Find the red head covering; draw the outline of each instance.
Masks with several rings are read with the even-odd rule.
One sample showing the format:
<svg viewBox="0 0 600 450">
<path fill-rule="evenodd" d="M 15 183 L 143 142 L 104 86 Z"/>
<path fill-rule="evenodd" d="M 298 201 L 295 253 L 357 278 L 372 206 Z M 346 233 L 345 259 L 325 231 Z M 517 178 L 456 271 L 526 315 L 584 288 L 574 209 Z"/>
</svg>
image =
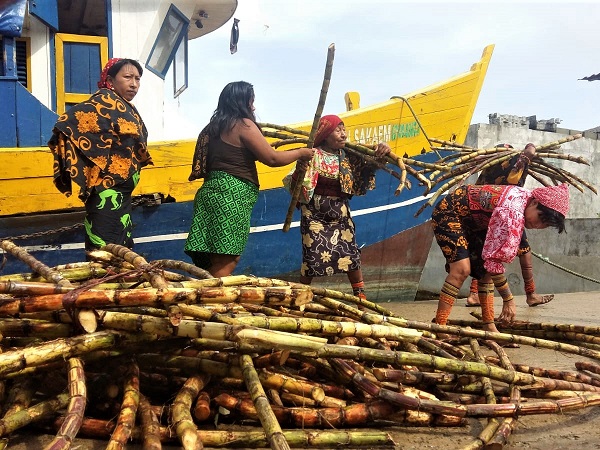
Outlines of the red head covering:
<svg viewBox="0 0 600 450">
<path fill-rule="evenodd" d="M 560 213 L 566 217 L 569 209 L 569 198 L 568 185 L 564 183 L 557 186 L 552 186 L 537 188 L 532 191 L 532 196 L 539 201 L 539 203 Z"/>
<path fill-rule="evenodd" d="M 339 124 L 344 122 L 337 116 L 335 115 L 327 115 L 321 117 L 317 131 L 315 135 L 313 146 L 318 146 L 332 133 Z"/>
<path fill-rule="evenodd" d="M 109 88 L 107 82 L 108 70 L 116 63 L 122 59 L 123 58 L 111 58 L 106 64 L 103 69 L 101 73 L 100 81 L 97 84 L 99 89 L 100 88 Z"/>
</svg>

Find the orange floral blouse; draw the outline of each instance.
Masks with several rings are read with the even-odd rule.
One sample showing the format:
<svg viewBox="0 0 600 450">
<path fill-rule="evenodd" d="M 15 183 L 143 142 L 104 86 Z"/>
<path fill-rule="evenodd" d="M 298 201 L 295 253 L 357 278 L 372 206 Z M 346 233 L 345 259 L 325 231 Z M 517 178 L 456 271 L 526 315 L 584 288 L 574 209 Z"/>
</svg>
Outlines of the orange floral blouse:
<svg viewBox="0 0 600 450">
<path fill-rule="evenodd" d="M 153 163 L 147 149 L 147 130 L 136 108 L 130 103 L 111 90 L 102 88 L 87 100 L 75 105 L 58 118 L 53 130 L 53 134 L 48 144 L 54 157 L 54 182 L 58 189 L 69 197 L 72 193 L 72 182 L 80 188 L 79 197 L 84 203 L 93 190 L 102 191 L 123 183 L 140 171 L 142 167 Z"/>
</svg>

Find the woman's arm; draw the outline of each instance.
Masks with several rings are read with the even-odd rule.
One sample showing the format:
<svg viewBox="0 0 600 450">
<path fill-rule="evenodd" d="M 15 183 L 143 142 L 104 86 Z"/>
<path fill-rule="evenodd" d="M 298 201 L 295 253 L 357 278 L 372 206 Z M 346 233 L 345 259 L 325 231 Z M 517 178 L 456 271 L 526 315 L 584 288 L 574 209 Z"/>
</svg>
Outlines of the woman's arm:
<svg viewBox="0 0 600 450">
<path fill-rule="evenodd" d="M 244 118 L 243 123 L 239 123 L 236 127 L 239 133 L 239 138 L 242 145 L 250 150 L 260 162 L 268 166 L 273 167 L 285 166 L 299 159 L 303 159 L 308 160 L 312 157 L 313 149 L 303 148 L 295 149 L 287 151 L 275 151 L 270 145 L 260 131 L 257 125 L 250 120 Z"/>
</svg>

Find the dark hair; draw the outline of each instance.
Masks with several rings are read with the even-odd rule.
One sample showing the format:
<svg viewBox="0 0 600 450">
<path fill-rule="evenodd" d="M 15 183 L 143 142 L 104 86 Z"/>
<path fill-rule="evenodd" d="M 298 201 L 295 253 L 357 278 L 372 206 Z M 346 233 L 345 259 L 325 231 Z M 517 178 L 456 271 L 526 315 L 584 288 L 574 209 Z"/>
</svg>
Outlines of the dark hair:
<svg viewBox="0 0 600 450">
<path fill-rule="evenodd" d="M 538 202 L 537 207 L 540 212 L 539 214 L 542 222 L 547 225 L 558 229 L 558 233 L 566 232 L 565 227 L 565 216 L 557 211 L 542 204 Z"/>
<path fill-rule="evenodd" d="M 230 82 L 225 86 L 220 94 L 217 107 L 212 116 L 208 125 L 207 130 L 210 137 L 218 137 L 223 131 L 232 129 L 238 120 L 249 119 L 256 123 L 256 118 L 250 106 L 254 99 L 254 92 L 253 85 L 244 81 Z"/>
<path fill-rule="evenodd" d="M 107 75 L 114 79 L 123 66 L 130 64 L 136 67 L 141 77 L 143 73 L 142 65 L 137 61 L 132 59 L 125 58 L 118 61 L 108 69 Z"/>
</svg>

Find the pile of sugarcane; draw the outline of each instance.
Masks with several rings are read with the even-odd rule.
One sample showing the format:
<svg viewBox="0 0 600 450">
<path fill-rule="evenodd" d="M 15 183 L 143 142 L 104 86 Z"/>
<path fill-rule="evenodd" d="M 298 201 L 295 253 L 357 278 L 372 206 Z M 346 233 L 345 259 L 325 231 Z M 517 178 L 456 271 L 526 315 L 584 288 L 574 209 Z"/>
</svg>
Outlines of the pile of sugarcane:
<svg viewBox="0 0 600 450">
<path fill-rule="evenodd" d="M 273 279 L 244 276 L 213 278 L 206 272 L 183 261 L 163 260 L 150 262 L 126 248 L 111 244 L 89 255 L 89 261 L 49 268 L 10 241 L 0 241 L 6 257 L 21 259 L 32 267 L 32 273 L 0 276 L 0 396 L 2 411 L 0 422 L 0 448 L 5 448 L 13 433 L 52 433 L 57 435 L 47 449 L 68 448 L 77 436 L 105 440 L 109 449 L 123 448 L 131 439 L 143 444 L 143 448 L 158 449 L 165 442 L 188 449 L 249 447 L 292 448 L 378 447 L 395 448 L 390 433 L 393 427 L 461 427 L 468 418 L 487 418 L 487 425 L 467 448 L 502 448 L 521 415 L 560 413 L 600 404 L 600 329 L 514 323 L 503 333 L 483 332 L 477 320 L 445 326 L 401 318 L 381 306 L 345 293 Z M 502 346 L 510 342 L 585 356 L 574 371 L 558 371 L 512 364 Z"/>
</svg>

